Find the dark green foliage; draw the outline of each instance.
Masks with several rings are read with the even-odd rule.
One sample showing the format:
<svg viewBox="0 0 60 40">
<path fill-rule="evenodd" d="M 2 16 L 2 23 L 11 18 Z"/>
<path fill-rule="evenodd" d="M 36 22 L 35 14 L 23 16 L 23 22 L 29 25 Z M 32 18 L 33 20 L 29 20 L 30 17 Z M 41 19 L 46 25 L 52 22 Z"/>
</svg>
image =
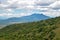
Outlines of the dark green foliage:
<svg viewBox="0 0 60 40">
<path fill-rule="evenodd" d="M 37 22 L 27 23 L 15 24 L 4 27 L 6 28 L 0 29 L 0 40 L 53 40 L 56 34 L 55 33 L 54 31 L 57 27 L 58 29 L 57 24 L 59 24 L 60 22 L 60 17 L 56 17 L 58 18 L 54 18 L 46 20 L 39 21 Z"/>
</svg>

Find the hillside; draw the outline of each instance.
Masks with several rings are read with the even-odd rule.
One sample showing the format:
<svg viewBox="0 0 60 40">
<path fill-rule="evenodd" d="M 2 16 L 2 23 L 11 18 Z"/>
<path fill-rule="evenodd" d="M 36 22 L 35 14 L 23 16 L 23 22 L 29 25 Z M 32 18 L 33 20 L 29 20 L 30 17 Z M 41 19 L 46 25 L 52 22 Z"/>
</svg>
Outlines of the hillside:
<svg viewBox="0 0 60 40">
<path fill-rule="evenodd" d="M 0 40 L 60 40 L 60 17 L 55 17 L 57 18 L 53 18 L 49 19 L 36 22 L 28 23 L 15 24 L 7 26 L 2 29 L 0 29 Z"/>
</svg>

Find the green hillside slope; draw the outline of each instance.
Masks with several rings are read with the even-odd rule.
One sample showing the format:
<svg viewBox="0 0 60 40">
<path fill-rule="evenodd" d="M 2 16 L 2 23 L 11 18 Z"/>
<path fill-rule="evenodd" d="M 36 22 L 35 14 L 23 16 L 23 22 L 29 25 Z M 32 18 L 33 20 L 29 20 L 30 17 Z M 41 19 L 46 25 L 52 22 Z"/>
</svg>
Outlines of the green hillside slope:
<svg viewBox="0 0 60 40">
<path fill-rule="evenodd" d="M 60 17 L 56 17 L 58 18 L 54 18 L 46 20 L 39 21 L 37 22 L 27 23 L 15 24 L 7 26 L 2 29 L 0 29 L 0 40 L 60 40 Z"/>
</svg>

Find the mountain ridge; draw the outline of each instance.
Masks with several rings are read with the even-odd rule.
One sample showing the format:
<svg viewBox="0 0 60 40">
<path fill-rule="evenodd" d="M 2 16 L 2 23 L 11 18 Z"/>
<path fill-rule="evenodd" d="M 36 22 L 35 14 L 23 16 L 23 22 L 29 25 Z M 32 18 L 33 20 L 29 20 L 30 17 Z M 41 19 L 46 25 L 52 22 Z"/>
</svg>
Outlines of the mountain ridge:
<svg viewBox="0 0 60 40">
<path fill-rule="evenodd" d="M 8 23 L 14 23 L 15 22 L 16 23 L 21 22 L 19 23 L 30 22 L 43 20 L 50 18 L 51 17 L 46 16 L 42 14 L 33 14 L 29 16 L 18 17 L 18 18 L 15 17 L 4 20 L 1 20 L 0 22 L 1 26 L 3 24 L 8 24 L 6 23 L 10 24 Z"/>
</svg>

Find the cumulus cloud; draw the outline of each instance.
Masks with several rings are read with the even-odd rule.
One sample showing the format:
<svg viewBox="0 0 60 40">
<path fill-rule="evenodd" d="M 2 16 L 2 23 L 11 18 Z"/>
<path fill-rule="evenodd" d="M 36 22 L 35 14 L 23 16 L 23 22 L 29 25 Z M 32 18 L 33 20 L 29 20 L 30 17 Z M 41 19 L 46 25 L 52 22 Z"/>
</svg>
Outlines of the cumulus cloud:
<svg viewBox="0 0 60 40">
<path fill-rule="evenodd" d="M 60 9 L 60 1 L 57 1 L 55 2 L 49 6 L 53 9 L 57 9 L 55 10 Z"/>
<path fill-rule="evenodd" d="M 15 13 L 16 14 L 12 13 L 3 13 L 1 14 L 0 15 L 2 17 L 8 18 L 15 17 L 20 17 L 25 16 L 29 15 L 28 16 L 33 14 L 27 13 L 28 14 L 24 13 L 17 14 Z"/>
<path fill-rule="evenodd" d="M 7 3 L 2 5 L 9 5 L 4 8 L 13 8 L 16 9 L 16 8 L 28 8 L 28 7 L 30 8 L 31 7 L 32 9 L 33 5 L 34 5 L 34 2 L 36 2 L 34 0 L 8 0 L 6 1 Z M 0 6 L 2 6 L 1 4 Z M 2 4 L 2 3 L 1 3 Z M 2 8 L 3 8 L 3 7 Z"/>
<path fill-rule="evenodd" d="M 51 4 L 57 0 L 39 0 L 35 2 L 37 3 L 35 4 L 42 6 L 47 6 Z"/>
<path fill-rule="evenodd" d="M 0 18 L 2 16 L 10 18 L 10 17 L 20 17 L 21 16 L 21 17 L 26 15 L 27 16 L 28 13 L 30 15 L 36 12 L 36 13 L 41 13 L 47 16 L 49 16 L 49 17 L 57 17 L 57 16 L 60 16 L 60 0 L 44 0 L 44 1 L 43 0 L 0 0 Z M 3 13 L 1 12 L 1 9 L 7 11 Z M 17 11 L 13 11 L 19 9 L 20 12 L 17 13 Z M 24 10 L 23 12 L 22 9 Z M 25 12 L 25 11 L 27 11 Z M 7 13 L 8 13 L 8 14 Z M 15 16 L 14 15 L 15 15 Z M 17 16 L 16 15 L 17 15 Z"/>
<path fill-rule="evenodd" d="M 60 16 L 60 12 L 53 11 L 49 11 L 47 12 L 43 12 L 44 15 L 51 17 L 56 17 Z"/>
</svg>

